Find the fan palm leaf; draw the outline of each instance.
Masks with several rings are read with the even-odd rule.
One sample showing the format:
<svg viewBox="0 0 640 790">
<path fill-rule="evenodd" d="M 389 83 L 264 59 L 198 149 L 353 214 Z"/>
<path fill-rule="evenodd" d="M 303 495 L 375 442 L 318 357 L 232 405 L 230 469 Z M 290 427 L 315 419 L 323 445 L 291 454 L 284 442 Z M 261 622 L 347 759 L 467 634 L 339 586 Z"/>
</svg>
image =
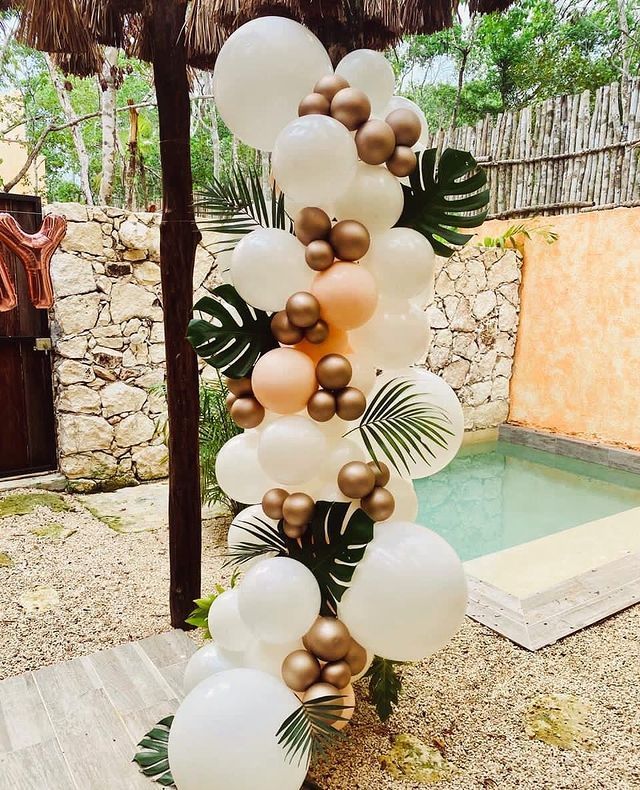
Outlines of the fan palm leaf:
<svg viewBox="0 0 640 790">
<path fill-rule="evenodd" d="M 342 732 L 335 729 L 332 724 L 345 711 L 353 708 L 343 703 L 344 695 L 330 695 L 307 702 L 303 702 L 283 723 L 276 734 L 279 743 L 285 751 L 285 759 L 289 762 L 293 762 L 297 759 L 298 763 L 308 765 L 315 759 L 324 755 L 330 746 L 343 736 Z"/>
</svg>

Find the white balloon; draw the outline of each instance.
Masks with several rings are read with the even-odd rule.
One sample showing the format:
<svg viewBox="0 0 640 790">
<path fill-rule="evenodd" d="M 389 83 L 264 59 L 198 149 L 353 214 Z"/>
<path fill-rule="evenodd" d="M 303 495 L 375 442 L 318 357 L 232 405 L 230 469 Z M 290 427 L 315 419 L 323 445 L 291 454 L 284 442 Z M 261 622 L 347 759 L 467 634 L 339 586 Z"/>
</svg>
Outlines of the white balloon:
<svg viewBox="0 0 640 790">
<path fill-rule="evenodd" d="M 318 615 L 321 603 L 321 595 L 316 579 L 308 568 L 300 562 L 286 557 L 279 557 L 266 560 L 250 569 L 239 584 L 239 610 L 242 618 L 255 637 L 263 641 L 273 643 L 287 643 L 300 639 L 309 629 Z"/>
<path fill-rule="evenodd" d="M 358 157 L 354 139 L 343 124 L 327 115 L 305 115 L 288 124 L 277 137 L 271 160 L 275 181 L 285 194 L 295 201 L 310 207 L 330 203 L 346 190 L 355 176 Z"/>
<path fill-rule="evenodd" d="M 344 433 L 348 430 L 349 423 L 347 423 L 335 415 L 334 417 L 327 421 L 322 423 L 317 423 L 317 426 L 329 442 L 334 442 L 342 437 Z"/>
<path fill-rule="evenodd" d="M 262 671 L 274 676 L 281 680 L 282 678 L 281 670 L 283 661 L 290 653 L 300 649 L 304 649 L 303 642 L 300 639 L 289 642 L 277 644 L 256 640 L 251 643 L 244 654 L 244 666 Z"/>
<path fill-rule="evenodd" d="M 420 142 L 423 140 L 428 140 L 428 126 L 426 118 L 420 107 L 413 101 L 405 97 L 396 95 L 391 98 L 381 115 L 383 119 L 393 111 L 399 109 L 409 109 L 416 113 L 420 119 L 422 128 L 421 138 L 413 147 L 414 151 L 426 148 L 428 144 Z"/>
<path fill-rule="evenodd" d="M 393 495 L 395 502 L 395 506 L 393 514 L 387 521 L 407 521 L 412 522 L 416 519 L 418 512 L 418 500 L 413 483 L 410 479 L 406 479 L 396 474 L 392 474 L 389 481 L 385 487 Z"/>
<path fill-rule="evenodd" d="M 345 496 L 340 490 L 335 482 L 326 482 L 320 489 L 317 495 L 317 501 L 334 502 L 348 502 L 352 501 L 349 497 Z"/>
<path fill-rule="evenodd" d="M 275 481 L 267 475 L 258 460 L 257 445 L 252 437 L 244 433 L 234 437 L 225 443 L 217 455 L 215 467 L 216 478 L 220 487 L 233 500 L 246 504 L 253 504 L 261 501 L 266 491 L 276 486 Z"/>
<path fill-rule="evenodd" d="M 260 534 L 274 532 L 273 537 L 278 537 L 278 522 L 266 516 L 260 504 L 256 504 L 242 510 L 233 520 L 229 528 L 227 540 L 229 552 L 232 555 L 240 549 L 243 544 L 264 545 L 266 540 Z M 270 556 L 275 556 L 275 553 L 267 553 L 246 562 L 242 563 L 242 568 L 247 569 Z"/>
<path fill-rule="evenodd" d="M 325 455 L 322 463 L 321 472 L 322 476 L 329 483 L 335 485 L 339 471 L 345 464 L 354 461 L 365 461 L 365 454 L 361 446 L 349 438 L 340 439 Z"/>
<path fill-rule="evenodd" d="M 209 641 L 192 655 L 185 669 L 183 684 L 184 693 L 187 694 L 201 682 L 208 677 L 214 674 L 243 666 L 243 652 L 224 651 L 218 644 Z"/>
<path fill-rule="evenodd" d="M 346 190 L 340 195 L 335 204 L 336 218 L 340 220 L 351 219 L 361 222 L 372 233 L 384 232 L 393 226 L 399 219 L 403 209 L 404 201 L 401 183 L 383 166 L 376 166 L 358 162 L 355 176 Z"/>
<path fill-rule="evenodd" d="M 419 295 L 433 284 L 435 268 L 435 254 L 429 241 L 421 234 L 411 228 L 395 227 L 383 233 L 372 236 L 369 250 L 361 262 L 374 276 L 382 297 L 387 296 L 395 298 L 408 298 Z"/>
<path fill-rule="evenodd" d="M 173 777 L 180 790 L 207 790 L 214 787 L 229 790 L 246 790 L 253 787 L 262 790 L 298 790 L 303 783 L 307 769 L 306 761 L 288 760 L 276 734 L 281 725 L 300 705 L 298 698 L 283 683 L 272 676 L 256 670 L 241 668 L 219 673 L 204 680 L 183 700 L 174 718 L 169 738 L 168 751 Z"/>
<path fill-rule="evenodd" d="M 349 385 L 360 390 L 365 396 L 369 394 L 374 385 L 376 380 L 377 370 L 376 364 L 372 361 L 372 357 L 368 356 L 363 353 L 357 354 L 349 354 L 348 358 L 352 366 L 353 375 Z"/>
<path fill-rule="evenodd" d="M 301 484 L 312 479 L 318 474 L 326 446 L 326 438 L 322 432 L 310 418 L 294 415 L 282 417 L 264 429 L 258 445 L 258 458 L 263 469 L 271 478 L 286 486 Z"/>
<path fill-rule="evenodd" d="M 302 98 L 312 91 L 315 82 L 332 71 L 332 65 L 326 51 L 318 39 L 307 29 L 295 21 L 278 16 L 268 16 L 253 20 L 241 26 L 224 42 L 216 61 L 213 78 L 213 87 L 217 108 L 229 129 L 247 144 L 262 150 L 271 151 L 278 133 L 297 116 L 298 105 Z"/>
<path fill-rule="evenodd" d="M 351 585 L 343 596 L 338 608 L 338 615 L 356 640 L 378 655 L 391 660 L 414 661 L 427 657 L 443 647 L 456 632 L 463 622 L 467 601 L 467 587 L 463 567 L 453 548 L 441 537 L 427 528 L 412 523 L 395 521 L 374 526 L 374 535 L 354 573 Z"/>
<path fill-rule="evenodd" d="M 272 228 L 259 228 L 246 235 L 239 243 L 233 252 L 231 267 L 232 282 L 242 298 L 254 307 L 268 311 L 277 311 L 283 309 L 289 296 L 297 291 L 309 291 L 314 274 L 305 261 L 305 247 L 291 234 L 284 230 Z"/>
<path fill-rule="evenodd" d="M 426 314 L 421 310 L 407 301 L 401 303 L 382 299 L 369 322 L 350 333 L 350 340 L 356 352 L 375 348 L 377 364 L 383 369 L 392 370 L 405 367 L 426 357 L 431 338 L 430 328 Z"/>
<path fill-rule="evenodd" d="M 306 202 L 302 203 L 294 200 L 286 194 L 284 197 L 284 208 L 289 217 L 295 222 L 297 216 L 300 211 L 308 205 Z M 314 204 L 315 207 L 320 208 L 332 219 L 335 214 L 335 210 L 332 204 L 326 203 L 323 205 Z"/>
<path fill-rule="evenodd" d="M 236 652 L 244 651 L 252 640 L 252 634 L 239 614 L 239 597 L 237 587 L 221 593 L 212 603 L 208 615 L 208 626 L 211 634 L 216 643 L 225 650 Z"/>
<path fill-rule="evenodd" d="M 341 60 L 336 68 L 336 73 L 342 76 L 350 83 L 351 87 L 357 88 L 365 92 L 370 100 L 373 114 L 381 113 L 392 97 L 395 83 L 395 78 L 391 64 L 381 53 L 370 49 L 359 49 L 349 53 Z"/>
</svg>

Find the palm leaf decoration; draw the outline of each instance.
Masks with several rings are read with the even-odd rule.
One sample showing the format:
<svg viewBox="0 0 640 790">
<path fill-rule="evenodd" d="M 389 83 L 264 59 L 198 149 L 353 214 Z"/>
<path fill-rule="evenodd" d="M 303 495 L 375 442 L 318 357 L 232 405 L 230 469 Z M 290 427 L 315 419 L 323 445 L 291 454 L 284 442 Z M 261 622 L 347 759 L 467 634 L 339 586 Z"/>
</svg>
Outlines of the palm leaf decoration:
<svg viewBox="0 0 640 790">
<path fill-rule="evenodd" d="M 265 521 L 256 515 L 245 519 L 237 518 L 234 523 L 249 535 L 261 542 L 243 541 L 230 546 L 226 563 L 240 566 L 256 558 L 267 555 L 286 555 L 286 544 L 280 535 Z"/>
<path fill-rule="evenodd" d="M 449 437 L 453 435 L 450 418 L 442 408 L 428 403 L 423 393 L 417 391 L 411 379 L 395 378 L 385 383 L 369 404 L 358 426 L 347 432 L 345 436 L 357 430 L 372 458 L 377 461 L 376 448 L 394 467 L 400 475 L 410 473 L 409 461 L 416 462 L 419 458 L 428 463 L 435 457 L 432 446 L 447 448 Z"/>
<path fill-rule="evenodd" d="M 486 175 L 469 152 L 446 148 L 437 162 L 437 149 L 427 149 L 419 155 L 418 165 L 410 177 L 410 186 L 403 185 L 404 197 L 404 210 L 396 225 L 415 229 L 429 240 L 438 256 L 449 257 L 456 251 L 452 245 L 465 245 L 473 236 L 461 233 L 456 229 L 479 227 L 487 217 L 489 198 Z"/>
<path fill-rule="evenodd" d="M 292 764 L 297 758 L 298 766 L 303 762 L 308 766 L 313 760 L 326 754 L 329 747 L 339 739 L 344 737 L 342 732 L 335 729 L 332 725 L 337 715 L 353 707 L 341 703 L 344 697 L 340 695 L 333 695 L 318 698 L 309 702 L 303 702 L 283 723 L 276 734 L 279 743 L 285 751 L 285 759 Z"/>
<path fill-rule="evenodd" d="M 338 604 L 349 585 L 356 567 L 362 558 L 368 544 L 372 540 L 374 521 L 361 509 L 352 510 L 351 503 L 318 501 L 315 506 L 313 518 L 306 531 L 299 540 L 289 538 L 284 534 L 282 521 L 279 530 L 289 556 L 305 564 L 313 573 L 319 585 L 322 596 L 322 615 L 336 614 Z"/>
<path fill-rule="evenodd" d="M 170 730 L 174 717 L 168 716 L 156 724 L 142 739 L 138 744 L 139 750 L 132 760 L 137 763 L 142 773 L 163 787 L 174 787 L 175 785 L 170 769 L 168 758 L 168 743 Z"/>
<path fill-rule="evenodd" d="M 203 297 L 194 306 L 194 313 L 199 313 L 200 317 L 191 319 L 188 328 L 187 337 L 198 355 L 211 365 L 231 378 L 240 378 L 249 374 L 259 357 L 278 345 L 271 331 L 269 314 L 248 305 L 231 285 L 225 284 L 213 289 L 213 297 Z"/>
<path fill-rule="evenodd" d="M 397 705 L 402 686 L 402 681 L 395 668 L 403 663 L 389 660 L 376 656 L 367 674 L 369 681 L 369 698 L 374 705 L 381 721 L 386 721 L 393 711 L 393 707 Z"/>
</svg>

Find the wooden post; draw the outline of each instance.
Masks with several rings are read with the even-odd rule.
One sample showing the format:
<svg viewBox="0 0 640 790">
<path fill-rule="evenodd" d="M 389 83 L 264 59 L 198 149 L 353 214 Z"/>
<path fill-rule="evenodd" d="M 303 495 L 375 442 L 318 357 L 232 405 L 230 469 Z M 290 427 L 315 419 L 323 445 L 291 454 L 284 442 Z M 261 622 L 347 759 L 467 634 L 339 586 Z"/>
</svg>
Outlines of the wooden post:
<svg viewBox="0 0 640 790">
<path fill-rule="evenodd" d="M 193 608 L 193 600 L 201 594 L 201 516 L 198 440 L 199 400 L 196 356 L 186 339 L 187 324 L 191 314 L 193 298 L 192 282 L 196 248 L 201 237 L 194 218 L 190 153 L 190 106 L 184 42 L 185 3 L 174 0 L 154 0 L 151 22 L 151 41 L 155 87 L 158 107 L 163 191 L 163 213 L 160 231 L 160 251 L 165 335 L 169 432 L 169 507 L 171 624 L 185 629 L 185 619 Z"/>
</svg>

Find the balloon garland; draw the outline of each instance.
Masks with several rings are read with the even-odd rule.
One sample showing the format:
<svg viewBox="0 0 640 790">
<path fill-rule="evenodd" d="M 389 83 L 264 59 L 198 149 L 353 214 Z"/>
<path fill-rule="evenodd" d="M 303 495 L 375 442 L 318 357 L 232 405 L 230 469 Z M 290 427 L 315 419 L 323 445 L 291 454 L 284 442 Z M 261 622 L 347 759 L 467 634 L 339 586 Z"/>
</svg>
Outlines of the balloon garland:
<svg viewBox="0 0 640 790">
<path fill-rule="evenodd" d="M 463 620 L 467 596 L 462 564 L 449 544 L 427 528 L 413 523 L 418 506 L 411 480 L 437 472 L 456 455 L 464 431 L 462 409 L 450 386 L 427 370 L 409 367 L 424 357 L 431 333 L 424 313 L 412 300 L 428 301 L 433 293 L 436 235 L 459 244 L 465 238 L 437 228 L 414 208 L 425 189 L 424 117 L 413 103 L 393 95 L 393 70 L 381 54 L 364 49 L 348 54 L 334 71 L 321 43 L 298 22 L 265 16 L 240 27 L 222 47 L 213 76 L 219 112 L 231 130 L 245 142 L 271 152 L 275 194 L 270 226 L 246 231 L 231 255 L 231 282 L 197 305 L 189 336 L 198 353 L 227 376 L 230 416 L 245 431 L 222 447 L 216 462 L 217 481 L 230 498 L 247 504 L 228 530 L 229 561 L 245 571 L 238 584 L 213 600 L 207 621 L 214 641 L 196 653 L 185 672 L 186 697 L 175 716 L 169 740 L 169 761 L 180 790 L 261 788 L 265 790 L 298 790 L 311 760 L 352 717 L 355 701 L 352 684 L 366 673 L 373 661 L 417 661 L 448 642 Z M 409 176 L 412 186 L 404 188 L 399 179 Z"/>
</svg>

